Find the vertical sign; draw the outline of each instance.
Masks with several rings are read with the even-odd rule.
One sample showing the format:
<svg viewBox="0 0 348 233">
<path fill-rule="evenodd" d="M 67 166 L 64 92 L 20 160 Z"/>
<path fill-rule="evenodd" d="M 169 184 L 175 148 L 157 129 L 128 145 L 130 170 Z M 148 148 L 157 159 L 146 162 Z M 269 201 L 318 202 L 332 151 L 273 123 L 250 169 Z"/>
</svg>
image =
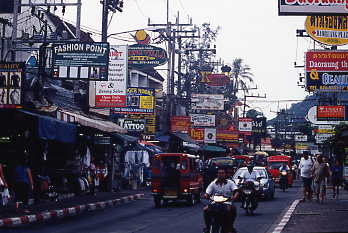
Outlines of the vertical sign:
<svg viewBox="0 0 348 233">
<path fill-rule="evenodd" d="M 26 63 L 10 62 L 1 62 L 0 65 L 0 108 L 21 108 L 22 81 L 23 74 L 23 70 Z"/>
<path fill-rule="evenodd" d="M 108 77 L 108 81 L 102 81 L 96 82 L 96 88 L 95 107 L 126 107 L 127 83 L 127 78 L 128 56 L 127 45 L 114 45 L 110 46 L 109 61 Z"/>
</svg>

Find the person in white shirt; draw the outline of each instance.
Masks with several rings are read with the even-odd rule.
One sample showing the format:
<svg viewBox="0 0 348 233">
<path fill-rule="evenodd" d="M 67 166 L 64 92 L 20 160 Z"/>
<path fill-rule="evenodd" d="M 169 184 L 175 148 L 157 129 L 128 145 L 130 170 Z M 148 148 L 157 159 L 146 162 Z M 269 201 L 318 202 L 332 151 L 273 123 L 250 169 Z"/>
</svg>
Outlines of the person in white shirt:
<svg viewBox="0 0 348 233">
<path fill-rule="evenodd" d="M 312 170 L 314 163 L 313 159 L 309 157 L 309 153 L 305 151 L 303 159 L 302 157 L 299 165 L 300 173 L 303 182 L 304 192 L 304 197 L 302 201 L 305 201 L 306 199 L 310 200 L 312 197 L 312 192 L 313 194 L 312 187 Z"/>
<path fill-rule="evenodd" d="M 215 194 L 221 194 L 225 197 L 230 197 L 231 201 L 237 199 L 239 194 L 237 185 L 232 181 L 228 179 L 227 180 L 227 175 L 225 169 L 223 168 L 219 168 L 217 172 L 217 179 L 210 183 L 206 190 L 206 193 L 203 195 L 208 199 Z M 229 205 L 228 208 L 228 213 L 230 214 L 227 214 L 226 218 L 230 224 L 227 224 L 226 229 L 228 233 L 233 232 L 235 232 L 234 226 L 234 222 L 237 214 L 236 209 L 234 205 Z M 211 210 L 210 212 L 209 206 L 205 206 L 204 209 L 204 218 L 206 227 L 204 228 L 203 232 L 209 232 L 209 230 L 211 223 Z"/>
</svg>

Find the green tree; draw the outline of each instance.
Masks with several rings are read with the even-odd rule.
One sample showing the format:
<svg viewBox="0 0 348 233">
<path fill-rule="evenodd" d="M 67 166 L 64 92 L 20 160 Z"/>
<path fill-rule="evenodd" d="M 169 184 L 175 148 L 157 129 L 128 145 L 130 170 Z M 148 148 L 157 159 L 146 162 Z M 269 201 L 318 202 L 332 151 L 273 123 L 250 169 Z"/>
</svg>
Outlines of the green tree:
<svg viewBox="0 0 348 233">
<path fill-rule="evenodd" d="M 248 93 L 249 83 L 253 83 L 254 82 L 253 78 L 253 74 L 251 72 L 251 68 L 247 65 L 243 63 L 243 59 L 239 58 L 237 58 L 233 60 L 231 74 L 233 81 L 233 95 L 236 96 L 236 95 L 240 89 L 244 91 L 244 93 Z"/>
</svg>

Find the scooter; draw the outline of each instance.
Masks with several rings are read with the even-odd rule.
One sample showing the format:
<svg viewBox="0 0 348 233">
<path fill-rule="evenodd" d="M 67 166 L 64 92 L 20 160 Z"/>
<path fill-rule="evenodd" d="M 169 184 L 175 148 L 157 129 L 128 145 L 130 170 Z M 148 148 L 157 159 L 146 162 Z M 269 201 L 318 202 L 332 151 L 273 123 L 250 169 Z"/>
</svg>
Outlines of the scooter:
<svg viewBox="0 0 348 233">
<path fill-rule="evenodd" d="M 37 175 L 35 179 L 35 183 L 36 185 L 35 190 L 37 193 L 37 197 L 40 198 L 53 201 L 58 201 L 58 197 L 59 195 L 54 184 L 53 184 L 48 176 L 38 175 Z"/>
<path fill-rule="evenodd" d="M 246 211 L 246 215 L 253 215 L 258 206 L 257 193 L 259 191 L 260 187 L 260 183 L 257 181 L 244 181 L 243 178 L 240 177 L 243 181 L 239 184 L 241 196 L 242 205 L 241 207 Z"/>
<path fill-rule="evenodd" d="M 281 170 L 279 174 L 280 178 L 279 181 L 280 187 L 283 191 L 284 193 L 285 191 L 288 187 L 288 172 L 286 170 L 282 170 L 282 172 Z"/>
<path fill-rule="evenodd" d="M 209 208 L 211 212 L 211 223 L 209 231 L 209 233 L 223 233 L 227 231 L 225 231 L 226 221 L 225 223 L 226 215 L 228 210 L 227 206 L 232 204 L 233 203 L 228 200 L 230 199 L 221 195 L 218 194 L 211 197 L 211 201 L 209 204 Z"/>
</svg>

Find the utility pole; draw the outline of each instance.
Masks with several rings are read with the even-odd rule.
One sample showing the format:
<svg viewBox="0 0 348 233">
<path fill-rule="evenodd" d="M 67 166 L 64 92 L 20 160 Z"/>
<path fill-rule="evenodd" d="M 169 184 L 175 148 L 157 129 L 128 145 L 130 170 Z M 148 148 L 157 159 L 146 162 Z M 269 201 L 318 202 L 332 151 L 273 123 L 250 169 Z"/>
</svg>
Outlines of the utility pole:
<svg viewBox="0 0 348 233">
<path fill-rule="evenodd" d="M 112 11 L 114 14 L 116 11 L 123 12 L 123 0 L 102 0 L 101 2 L 103 6 L 102 7 L 102 29 L 101 42 L 107 42 L 108 35 L 107 30 L 108 32 L 108 19 L 109 11 Z"/>
<path fill-rule="evenodd" d="M 246 102 L 247 98 L 266 98 L 266 94 L 263 95 L 265 96 L 261 96 L 258 94 L 257 96 L 253 95 L 244 95 L 243 114 L 243 118 L 245 117 L 246 111 Z M 255 88 L 249 88 L 252 89 L 257 89 L 257 87 Z"/>
</svg>

